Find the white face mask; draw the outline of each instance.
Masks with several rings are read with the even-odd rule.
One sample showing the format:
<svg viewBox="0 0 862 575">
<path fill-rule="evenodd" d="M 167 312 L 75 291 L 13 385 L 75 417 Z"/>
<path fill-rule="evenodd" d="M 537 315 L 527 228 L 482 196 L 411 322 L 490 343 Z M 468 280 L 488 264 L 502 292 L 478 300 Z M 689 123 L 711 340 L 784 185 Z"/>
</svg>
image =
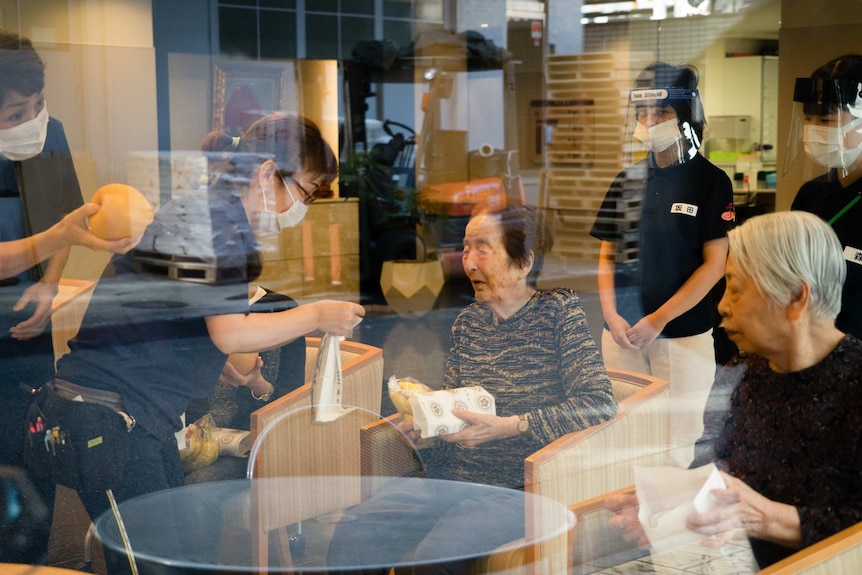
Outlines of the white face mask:
<svg viewBox="0 0 862 575">
<path fill-rule="evenodd" d="M 641 141 L 649 150 L 655 153 L 662 152 L 680 140 L 682 136 L 679 127 L 677 118 L 674 118 L 655 125 L 648 129 L 641 123 L 637 122 L 634 133 L 634 137 Z"/>
<path fill-rule="evenodd" d="M 856 130 L 862 122 L 862 118 L 857 118 L 842 127 L 807 125 L 803 126 L 803 142 L 806 153 L 819 164 L 828 168 L 849 168 L 857 161 L 862 153 L 862 143 L 853 148 L 844 148 L 844 138 L 850 132 Z"/>
<path fill-rule="evenodd" d="M 304 218 L 308 210 L 308 206 L 304 203 L 296 200 L 286 182 L 282 179 L 284 185 L 292 201 L 291 205 L 286 211 L 279 213 L 272 212 L 268 209 L 266 199 L 266 192 L 262 191 L 264 199 L 264 208 L 261 212 L 259 218 L 259 229 L 264 232 L 277 233 L 284 229 L 294 227 L 300 223 Z"/>
<path fill-rule="evenodd" d="M 46 105 L 34 119 L 22 123 L 12 128 L 0 131 L 0 155 L 12 161 L 21 161 L 29 159 L 41 153 L 45 142 L 49 117 Z"/>
</svg>

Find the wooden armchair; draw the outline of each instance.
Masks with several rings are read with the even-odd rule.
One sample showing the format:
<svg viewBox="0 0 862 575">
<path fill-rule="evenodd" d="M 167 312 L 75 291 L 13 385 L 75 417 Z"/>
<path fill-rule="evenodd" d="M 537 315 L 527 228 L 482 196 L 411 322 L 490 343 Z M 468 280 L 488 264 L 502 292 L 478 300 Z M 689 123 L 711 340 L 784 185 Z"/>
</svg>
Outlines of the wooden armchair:
<svg viewBox="0 0 862 575">
<path fill-rule="evenodd" d="M 789 557 L 759 572 L 760 575 L 828 575 L 862 573 L 862 523 L 858 523 L 842 531 L 807 548 L 801 550 Z"/>
<path fill-rule="evenodd" d="M 535 452 L 525 460 L 525 491 L 548 497 L 567 505 L 634 483 L 632 465 L 663 465 L 667 447 L 668 385 L 665 380 L 646 375 L 623 371 L 608 371 L 620 412 L 612 419 L 585 430 L 569 434 Z M 475 561 L 471 567 L 471 573 L 505 572 L 510 573 L 565 573 L 567 568 L 567 539 L 563 536 L 544 541 L 526 549 L 514 544 L 515 550 L 502 550 L 488 558 Z M 541 535 L 543 519 L 536 510 L 528 509 L 525 528 L 528 538 Z M 363 441 L 373 443 L 386 437 L 385 428 L 388 422 L 377 422 L 362 429 Z M 378 464 L 375 475 L 401 475 L 410 469 L 385 468 Z"/>
<path fill-rule="evenodd" d="M 608 522 L 612 515 L 605 507 L 605 500 L 611 497 L 627 494 L 634 494 L 634 486 L 629 486 L 570 505 L 569 509 L 574 513 L 576 520 L 574 529 L 569 533 L 569 565 L 572 575 L 585 575 L 601 569 L 624 563 L 646 553 L 634 543 L 623 540 L 622 531 L 609 527 Z"/>
<path fill-rule="evenodd" d="M 343 384 L 343 405 L 358 408 L 333 423 L 315 424 L 311 416 L 311 382 L 252 413 L 250 428 L 256 456 L 250 462 L 249 477 L 324 476 L 360 475 L 359 428 L 370 421 L 379 421 L 383 379 L 383 358 L 381 349 L 355 342 L 343 341 L 341 345 Z M 270 533 L 275 532 L 285 544 L 289 538 L 285 528 L 311 517 L 333 512 L 337 508 L 356 504 L 361 500 L 358 488 L 356 493 L 303 498 L 300 494 L 286 494 L 278 505 L 261 505 L 264 497 L 253 494 L 250 509 L 250 524 L 257 565 L 267 565 Z M 306 375 L 310 379 L 320 343 L 320 338 L 307 338 Z M 285 555 L 279 559 L 283 565 L 290 565 L 292 560 Z M 286 549 L 288 545 L 280 545 L 279 549 Z"/>
<path fill-rule="evenodd" d="M 382 400 L 383 370 L 383 356 L 380 348 L 349 341 L 342 341 L 340 345 L 341 353 L 343 381 L 343 405 L 355 406 L 379 414 Z M 306 383 L 292 392 L 262 407 L 251 414 L 250 429 L 252 441 L 256 440 L 266 425 L 284 413 L 311 406 L 311 378 L 321 340 L 320 338 L 306 337 Z M 273 441 L 270 452 L 262 453 L 259 458 L 259 467 L 254 476 L 272 476 L 295 475 L 291 470 L 296 468 L 295 462 L 286 460 Z"/>
<path fill-rule="evenodd" d="M 612 513 L 605 508 L 605 500 L 618 495 L 634 493 L 634 485 L 568 506 L 576 518 L 575 528 L 570 532 L 570 574 L 575 575 L 584 575 L 623 564 L 649 554 L 646 550 L 623 539 L 621 531 L 607 525 Z M 758 575 L 825 575 L 862 573 L 862 523 L 859 523 L 798 552 L 775 564 L 757 572 Z M 708 569 L 697 572 L 710 573 Z M 665 561 L 668 572 L 672 572 Z"/>
</svg>

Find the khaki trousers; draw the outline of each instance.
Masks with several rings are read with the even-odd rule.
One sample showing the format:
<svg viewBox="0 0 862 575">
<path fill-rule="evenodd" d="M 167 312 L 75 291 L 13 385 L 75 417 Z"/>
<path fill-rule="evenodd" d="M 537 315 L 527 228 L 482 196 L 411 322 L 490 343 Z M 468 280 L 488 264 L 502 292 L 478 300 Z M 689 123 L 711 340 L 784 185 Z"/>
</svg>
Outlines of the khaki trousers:
<svg viewBox="0 0 862 575">
<path fill-rule="evenodd" d="M 674 338 L 657 338 L 645 350 L 626 350 L 619 347 L 608 330 L 604 328 L 602 339 L 602 352 L 606 367 L 610 369 L 620 369 L 649 374 L 668 380 L 670 411 L 668 431 L 669 448 L 667 464 L 679 467 L 688 467 L 694 456 L 694 443 L 704 433 L 703 416 L 705 406 L 716 372 L 716 366 L 712 330 L 694 336 Z"/>
</svg>

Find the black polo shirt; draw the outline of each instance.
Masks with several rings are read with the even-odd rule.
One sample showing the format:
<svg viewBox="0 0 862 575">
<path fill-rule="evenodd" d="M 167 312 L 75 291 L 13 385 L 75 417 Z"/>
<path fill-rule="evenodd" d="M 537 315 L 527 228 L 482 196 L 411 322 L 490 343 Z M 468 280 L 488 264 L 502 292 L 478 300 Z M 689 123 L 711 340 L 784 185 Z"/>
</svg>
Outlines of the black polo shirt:
<svg viewBox="0 0 862 575">
<path fill-rule="evenodd" d="M 677 292 L 685 282 L 703 262 L 703 247 L 706 242 L 724 237 L 735 220 L 731 182 L 726 173 L 699 154 L 688 162 L 661 169 L 655 166 L 650 158 L 623 171 L 616 177 L 603 202 L 591 232 L 592 237 L 615 244 L 617 248 L 615 278 L 618 313 L 633 325 L 644 316 L 654 312 Z M 667 337 L 687 337 L 708 331 L 713 325 L 713 303 L 708 294 L 690 310 L 668 323 L 661 335 Z"/>
<path fill-rule="evenodd" d="M 862 201 L 859 201 L 831 225 L 842 244 L 847 265 L 847 277 L 843 287 L 841 309 L 835 324 L 840 330 L 862 339 Z M 801 187 L 790 209 L 810 212 L 828 222 L 857 195 L 862 193 L 862 180 L 858 180 L 846 188 L 842 187 L 835 172 L 818 177 L 806 183 Z"/>
</svg>

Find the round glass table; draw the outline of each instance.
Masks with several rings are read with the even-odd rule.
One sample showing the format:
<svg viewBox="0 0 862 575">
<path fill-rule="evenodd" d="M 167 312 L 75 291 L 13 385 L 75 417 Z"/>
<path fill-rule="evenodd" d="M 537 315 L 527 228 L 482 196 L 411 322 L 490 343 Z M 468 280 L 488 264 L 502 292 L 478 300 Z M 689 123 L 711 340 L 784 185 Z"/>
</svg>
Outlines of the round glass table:
<svg viewBox="0 0 862 575">
<path fill-rule="evenodd" d="M 419 478 L 383 478 L 318 476 L 226 481 L 198 484 L 157 492 L 119 503 L 120 524 L 110 510 L 95 520 L 94 535 L 101 542 L 108 564 L 129 566 L 129 548 L 140 575 L 155 574 L 354 571 L 362 569 L 401 567 L 425 563 L 445 563 L 490 555 L 500 547 L 500 537 L 513 531 L 512 516 L 521 517 L 521 525 L 513 526 L 519 537 L 505 544 L 507 551 L 530 547 L 551 537 L 563 537 L 574 525 L 574 516 L 564 505 L 544 497 L 510 489 L 470 483 Z M 363 518 L 353 514 L 354 505 L 364 500 L 372 483 L 377 493 L 374 501 L 392 504 L 375 518 L 386 523 L 391 540 L 422 541 L 429 527 L 410 510 L 411 493 L 422 493 L 426 505 L 440 509 L 472 503 L 470 523 L 482 527 L 469 532 L 469 546 L 436 546 L 419 561 L 401 546 L 364 534 Z M 335 528 L 360 534 L 356 539 L 342 537 L 339 544 L 347 547 L 334 565 L 330 545 Z M 532 522 L 524 537 L 524 516 Z"/>
</svg>

